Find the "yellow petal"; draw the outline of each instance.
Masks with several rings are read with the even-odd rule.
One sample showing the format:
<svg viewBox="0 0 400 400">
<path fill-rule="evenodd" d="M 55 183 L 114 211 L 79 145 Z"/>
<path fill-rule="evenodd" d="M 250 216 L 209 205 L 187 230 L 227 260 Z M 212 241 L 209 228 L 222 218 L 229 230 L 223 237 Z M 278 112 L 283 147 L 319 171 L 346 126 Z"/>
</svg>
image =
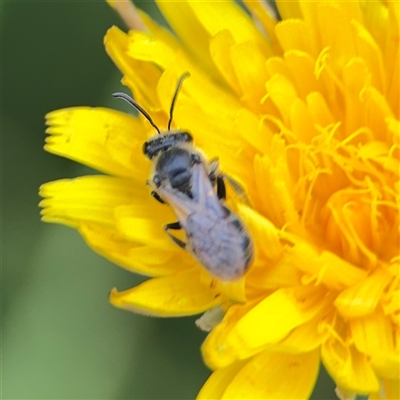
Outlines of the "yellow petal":
<svg viewBox="0 0 400 400">
<path fill-rule="evenodd" d="M 361 265 L 366 269 L 373 269 L 378 263 L 378 255 L 381 251 L 377 245 L 384 237 L 386 241 L 390 237 L 385 235 L 391 223 L 387 223 L 381 216 L 377 208 L 377 197 L 381 196 L 380 192 L 381 188 L 372 186 L 368 190 L 349 187 L 349 188 L 336 191 L 328 201 L 326 205 L 330 219 L 326 225 L 326 235 L 332 246 L 331 248 L 339 254 L 343 254 L 344 258 L 357 265 Z M 362 170 L 366 169 L 359 160 L 354 159 L 355 164 L 354 169 L 360 168 Z M 387 244 L 381 247 L 392 248 L 390 240 Z"/>
<path fill-rule="evenodd" d="M 311 55 L 316 55 L 316 50 L 313 49 L 314 37 L 311 32 L 310 28 L 304 21 L 296 19 L 287 19 L 278 23 L 275 28 L 275 33 L 279 43 L 283 50 L 283 51 L 294 50 L 300 50 Z"/>
<path fill-rule="evenodd" d="M 167 75 L 172 76 L 174 80 L 168 80 L 167 95 L 167 99 L 163 96 L 164 92 L 162 90 L 165 86 L 166 79 L 165 75 L 157 84 L 157 93 L 160 97 L 160 101 L 163 106 L 166 115 L 168 115 L 174 91 L 179 78 L 185 73 L 190 72 L 192 81 L 198 81 L 202 77 L 202 72 L 198 67 L 182 49 L 178 47 L 169 45 L 153 36 L 153 34 L 134 31 L 131 31 L 129 35 L 129 44 L 127 53 L 133 59 L 145 62 L 151 65 L 155 64 L 162 70 L 168 70 Z M 188 82 L 185 82 L 183 89 L 181 91 L 186 92 Z M 179 104 L 182 100 L 182 93 L 179 95 Z M 158 98 L 155 103 L 158 105 Z M 158 111 L 157 108 L 152 112 Z M 144 91 L 147 89 L 144 87 Z"/>
<path fill-rule="evenodd" d="M 224 392 L 235 376 L 242 368 L 246 363 L 245 361 L 239 361 L 232 364 L 225 368 L 219 369 L 212 373 L 203 386 L 195 399 L 199 400 L 212 400 L 221 399 Z"/>
<path fill-rule="evenodd" d="M 379 392 L 375 393 L 371 393 L 368 398 L 368 400 L 396 400 L 400 399 L 400 381 L 398 380 L 382 380 L 381 383 L 381 387 Z"/>
<path fill-rule="evenodd" d="M 164 317 L 194 315 L 205 311 L 221 303 L 221 299 L 216 296 L 209 286 L 203 285 L 199 282 L 199 274 L 198 270 L 194 269 L 165 277 L 153 278 L 131 289 L 119 292 L 114 288 L 110 294 L 110 301 L 114 306 L 145 315 Z"/>
<path fill-rule="evenodd" d="M 399 380 L 393 381 L 395 380 L 386 380 L 384 382 L 383 381 L 384 391 L 386 395 L 386 400 L 398 400 L 400 397 L 400 382 Z"/>
<path fill-rule="evenodd" d="M 393 117 L 393 114 L 389 105 L 386 98 L 378 91 L 374 87 L 369 87 L 365 89 L 363 94 L 365 101 L 365 106 L 367 115 L 366 122 L 367 126 L 374 132 L 375 139 L 381 141 L 385 141 L 386 131 L 386 120 Z"/>
<path fill-rule="evenodd" d="M 161 207 L 157 204 L 153 204 L 152 199 L 149 198 L 148 202 L 138 205 L 120 206 L 115 211 L 115 223 L 120 232 L 128 239 L 145 245 L 149 243 L 156 247 L 167 249 L 171 251 L 180 250 L 169 238 L 162 227 L 168 223 L 176 221 L 176 217 L 168 206 Z"/>
<path fill-rule="evenodd" d="M 310 291 L 301 294 L 297 291 L 286 289 L 280 289 L 264 299 L 241 317 L 231 329 L 222 345 L 215 349 L 222 358 L 224 352 L 232 353 L 236 355 L 237 359 L 244 359 L 256 353 L 265 347 L 266 345 L 275 343 L 283 339 L 294 328 L 310 320 L 318 311 L 323 305 L 321 297 L 321 292 Z"/>
<path fill-rule="evenodd" d="M 319 80 L 317 80 L 314 71 L 315 65 L 315 61 L 308 53 L 297 50 L 292 50 L 285 52 L 284 57 L 285 63 L 287 66 L 293 77 L 293 81 L 295 82 L 297 91 L 304 100 L 308 94 L 316 91 L 321 92 L 324 90 L 323 86 Z"/>
<path fill-rule="evenodd" d="M 143 172 L 147 169 L 144 155 L 131 159 L 133 153 L 141 155 L 141 147 L 146 138 L 142 124 L 139 120 L 126 114 L 109 109 L 82 107 L 76 107 L 54 111 L 46 115 L 46 122 L 49 126 L 46 131 L 49 135 L 46 139 L 45 149 L 50 152 L 73 160 L 110 174 L 128 177 L 143 177 Z"/>
<path fill-rule="evenodd" d="M 396 110 L 399 110 L 400 104 L 400 96 L 398 88 L 400 85 L 400 63 L 399 59 L 400 49 L 397 47 L 397 54 L 393 56 L 394 62 L 393 70 L 394 70 L 388 85 L 389 87 L 387 94 L 387 98 L 393 112 L 396 113 Z"/>
<path fill-rule="evenodd" d="M 329 47 L 330 56 L 328 60 L 329 65 L 339 74 L 344 65 L 357 53 L 356 45 L 350 21 L 343 11 L 337 3 L 330 3 L 322 2 L 318 4 L 317 13 L 317 18 L 321 42 L 320 47 Z"/>
<path fill-rule="evenodd" d="M 304 242 L 299 242 L 291 249 L 286 249 L 288 258 L 302 271 L 312 275 L 307 281 L 314 279 L 316 282 L 324 284 L 331 288 L 342 290 L 347 287 L 355 284 L 368 274 L 364 271 L 347 262 L 334 254 L 327 251 L 318 251 Z"/>
<path fill-rule="evenodd" d="M 337 2 L 336 6 L 343 14 L 346 20 L 351 21 L 356 21 L 358 22 L 363 21 L 363 15 L 362 15 L 360 7 L 361 3 L 357 2 Z"/>
<path fill-rule="evenodd" d="M 213 0 L 206 2 L 199 0 L 188 0 L 189 5 L 202 25 L 206 29 L 210 36 L 213 36 L 222 30 L 228 30 L 233 36 L 236 43 L 252 42 L 260 47 L 265 53 L 265 55 L 269 54 L 267 44 L 264 38 L 249 17 L 244 12 L 234 1 L 230 0 L 222 2 Z"/>
<path fill-rule="evenodd" d="M 308 95 L 306 99 L 308 109 L 313 117 L 314 122 L 322 127 L 324 127 L 333 124 L 334 120 L 333 116 L 324 98 L 321 93 L 317 92 L 313 92 Z"/>
<path fill-rule="evenodd" d="M 297 0 L 289 2 L 284 0 L 277 0 L 276 2 L 279 12 L 279 13 L 283 20 L 294 18 L 300 18 L 303 16 L 299 7 L 299 3 Z"/>
<path fill-rule="evenodd" d="M 391 324 L 388 318 L 383 313 L 381 309 L 377 308 L 373 313 L 367 316 L 358 318 L 351 319 L 349 322 L 351 332 L 356 348 L 363 353 L 371 356 L 383 353 L 394 352 L 394 341 Z"/>
<path fill-rule="evenodd" d="M 272 100 L 276 106 L 279 110 L 284 123 L 287 123 L 289 120 L 290 112 L 292 105 L 298 96 L 295 88 L 291 82 L 287 78 L 279 74 L 275 74 L 272 78 L 268 80 L 266 86 L 268 95 Z"/>
<path fill-rule="evenodd" d="M 293 193 L 294 189 L 293 182 L 286 160 L 286 151 L 283 139 L 277 135 L 274 135 L 272 143 L 270 147 L 271 154 L 262 157 L 256 156 L 254 160 L 254 165 L 256 182 L 259 193 L 262 199 L 263 213 L 276 227 L 281 228 L 287 225 L 290 231 L 304 237 L 305 233 L 304 228 L 300 225 L 299 214 L 297 210 Z"/>
<path fill-rule="evenodd" d="M 213 70 L 213 66 L 209 54 L 208 50 L 209 34 L 200 22 L 193 11 L 188 1 L 186 0 L 178 2 L 168 2 L 160 0 L 156 0 L 156 4 L 169 24 L 186 48 L 200 65 L 204 67 L 204 69 L 209 71 Z"/>
<path fill-rule="evenodd" d="M 114 211 L 116 207 L 125 204 L 131 204 L 141 200 L 145 201 L 146 197 L 144 185 L 138 184 L 137 182 L 126 179 L 106 176 L 87 176 L 74 179 L 67 179 L 50 182 L 41 186 L 40 191 L 40 195 L 45 198 L 38 204 L 43 208 L 42 212 L 43 220 L 50 222 L 55 222 L 69 225 L 76 226 L 81 222 L 92 222 L 103 225 L 112 225 L 114 222 Z"/>
<path fill-rule="evenodd" d="M 378 268 L 372 274 L 341 292 L 335 300 L 334 305 L 345 318 L 352 318 L 364 316 L 372 313 L 380 300 L 385 288 L 392 278 L 392 275 L 387 272 L 383 269 Z"/>
<path fill-rule="evenodd" d="M 273 54 L 279 54 L 281 50 L 277 42 L 274 30 L 277 22 L 277 18 L 275 10 L 267 3 L 260 1 L 243 0 L 243 2 L 249 10 L 252 15 L 254 20 L 256 21 L 258 20 L 267 35 L 267 40 L 269 43 Z"/>
<path fill-rule="evenodd" d="M 162 69 L 166 69 L 170 63 L 174 62 L 175 58 L 175 49 L 169 47 L 165 42 L 158 40 L 151 35 L 143 32 L 136 31 L 132 31 L 129 36 L 128 55 L 135 59 L 154 63 L 162 67 Z"/>
<path fill-rule="evenodd" d="M 367 85 L 370 73 L 365 64 L 364 60 L 356 58 L 349 61 L 343 68 L 343 81 L 344 85 L 345 107 L 346 116 L 345 120 L 346 126 L 345 125 L 346 132 L 351 133 L 357 129 L 364 125 L 365 108 L 365 104 L 361 96 L 361 92 L 364 88 Z"/>
<path fill-rule="evenodd" d="M 267 258 L 273 260 L 281 254 L 283 247 L 280 242 L 279 231 L 270 221 L 262 216 L 252 209 L 242 204 L 238 204 L 238 208 L 239 214 L 245 223 L 250 232 L 257 247 Z"/>
<path fill-rule="evenodd" d="M 290 112 L 290 123 L 291 129 L 300 141 L 307 143 L 310 143 L 314 137 L 318 136 L 318 132 L 314 124 L 311 113 L 309 111 L 307 106 L 303 100 L 297 99 L 293 103 Z"/>
<path fill-rule="evenodd" d="M 398 279 L 393 281 L 390 289 L 384 294 L 382 304 L 385 314 L 391 317 L 392 321 L 398 326 L 400 326 L 400 292 L 399 283 Z M 399 265 L 394 264 L 393 266 L 396 268 L 399 268 Z"/>
<path fill-rule="evenodd" d="M 241 98 L 253 112 L 261 112 L 263 108 L 262 109 L 261 99 L 266 95 L 265 84 L 268 78 L 265 63 L 265 57 L 255 43 L 249 41 L 233 45 L 230 53 L 237 80 L 243 94 Z"/>
<path fill-rule="evenodd" d="M 218 281 L 215 284 L 215 290 L 226 298 L 231 300 L 233 302 L 241 303 L 245 303 L 247 299 L 246 296 L 246 290 L 245 286 L 246 280 L 246 275 L 240 279 L 234 282 Z"/>
<path fill-rule="evenodd" d="M 285 338 L 274 346 L 278 351 L 283 351 L 289 353 L 303 353 L 311 351 L 319 347 L 326 338 L 326 332 L 321 327 L 322 323 L 321 321 L 326 317 L 328 310 L 325 308 L 312 319 L 296 328 Z"/>
<path fill-rule="evenodd" d="M 265 351 L 251 359 L 236 375 L 223 394 L 222 399 L 268 399 L 272 400 L 303 399 L 309 398 L 312 391 L 318 375 L 319 365 L 319 349 L 311 352 L 296 355 L 283 353 Z"/>
<path fill-rule="evenodd" d="M 258 118 L 255 114 L 251 112 L 246 108 L 240 109 L 235 118 L 235 130 L 252 146 L 259 152 L 263 155 L 269 151 L 270 145 L 272 138 L 273 133 L 264 122 Z"/>
<path fill-rule="evenodd" d="M 396 352 L 378 354 L 372 357 L 371 358 L 370 363 L 375 372 L 380 378 L 390 380 L 394 380 L 398 382 L 400 381 L 400 354 L 398 351 Z"/>
<path fill-rule="evenodd" d="M 367 7 L 362 7 L 363 17 L 366 26 L 373 36 L 379 47 L 379 48 L 384 49 L 385 47 L 385 43 L 389 21 L 389 11 L 387 5 L 383 2 L 369 2 Z"/>
<path fill-rule="evenodd" d="M 316 61 L 314 70 L 317 80 L 321 81 L 324 89 L 323 93 L 326 101 L 334 118 L 335 122 L 343 118 L 343 83 L 341 79 L 339 79 L 329 62 L 331 56 L 329 47 L 325 47 L 318 50 L 317 54 L 315 55 Z"/>
<path fill-rule="evenodd" d="M 383 314 L 382 310 L 378 308 L 370 315 L 361 318 L 357 318 L 350 320 L 350 326 L 353 339 L 356 347 L 361 352 L 371 356 L 371 365 L 378 376 L 387 379 L 400 380 L 400 355 L 399 351 L 395 349 L 392 324 L 389 318 Z"/>
<path fill-rule="evenodd" d="M 388 131 L 388 142 L 393 142 L 395 146 L 396 145 L 400 145 L 400 121 L 397 119 L 389 117 L 390 118 L 386 118 L 387 125 Z"/>
<path fill-rule="evenodd" d="M 372 84 L 381 92 L 385 93 L 387 85 L 383 63 L 382 54 L 379 48 L 368 30 L 359 22 L 353 19 L 351 22 L 357 49 L 357 53 L 366 63 L 371 74 Z"/>
<path fill-rule="evenodd" d="M 246 277 L 247 290 L 250 295 L 250 290 L 254 290 L 254 295 L 252 292 L 252 297 L 256 298 L 260 296 L 264 296 L 270 290 L 275 290 L 284 287 L 293 287 L 301 284 L 301 274 L 294 264 L 286 263 L 285 257 L 280 257 L 271 262 L 262 258 L 259 254 Z"/>
<path fill-rule="evenodd" d="M 234 39 L 231 33 L 227 30 L 220 30 L 210 41 L 210 54 L 213 61 L 215 65 L 221 74 L 223 78 L 237 94 L 240 94 L 242 89 L 240 88 L 238 80 L 235 73 L 234 66 L 232 62 L 231 57 L 227 57 L 227 54 L 230 54 L 230 49 L 235 43 Z"/>
<path fill-rule="evenodd" d="M 140 9 L 136 9 L 145 24 L 157 40 L 164 43 L 172 49 L 179 50 L 181 46 L 179 40 L 172 34 L 170 30 L 160 25 Z"/>
<path fill-rule="evenodd" d="M 375 392 L 379 390 L 379 383 L 372 368 L 369 363 L 367 356 L 360 353 L 352 346 L 347 345 L 333 336 L 322 344 L 321 351 L 322 360 L 327 370 L 338 386 L 345 391 L 356 393 L 364 393 Z"/>
<path fill-rule="evenodd" d="M 399 68 L 399 36 L 400 14 L 398 4 L 397 2 L 388 2 L 386 3 L 388 10 L 388 16 L 386 25 L 388 28 L 386 34 L 386 42 L 384 48 L 384 63 L 386 70 L 387 76 L 392 78 L 394 82 L 392 84 L 393 90 L 397 92 L 397 103 L 399 99 L 399 91 L 398 89 L 399 85 L 395 86 L 396 81 L 399 82 L 399 76 L 398 78 Z M 396 103 L 392 104 L 395 105 Z"/>
<path fill-rule="evenodd" d="M 258 302 L 254 301 L 253 302 L 249 302 L 243 305 L 233 305 L 229 307 L 223 319 L 209 334 L 203 343 L 201 348 L 204 361 L 209 368 L 216 369 L 225 368 L 237 360 L 237 355 L 234 349 L 227 348 L 225 344 L 227 336 L 234 327 L 237 321 L 251 309 Z"/>
<path fill-rule="evenodd" d="M 82 235 L 89 246 L 98 253 L 118 265 L 132 272 L 148 276 L 157 276 L 168 275 L 175 273 L 193 266 L 194 262 L 185 263 L 182 259 L 176 256 L 175 253 L 168 250 L 159 249 L 149 245 L 145 246 L 140 246 L 137 242 L 129 241 L 118 232 L 108 227 L 106 228 L 93 224 L 84 223 L 79 225 L 79 231 Z"/>
<path fill-rule="evenodd" d="M 137 102 L 145 109 L 149 112 L 157 111 L 159 108 L 159 103 L 155 90 L 159 79 L 161 75 L 161 71 L 155 64 L 148 62 L 134 59 L 128 55 L 129 36 L 116 27 L 112 27 L 107 32 L 104 39 L 105 49 L 110 57 L 124 75 L 122 83 L 128 86 L 134 95 Z M 156 117 L 152 114 L 157 125 L 159 122 Z"/>
</svg>

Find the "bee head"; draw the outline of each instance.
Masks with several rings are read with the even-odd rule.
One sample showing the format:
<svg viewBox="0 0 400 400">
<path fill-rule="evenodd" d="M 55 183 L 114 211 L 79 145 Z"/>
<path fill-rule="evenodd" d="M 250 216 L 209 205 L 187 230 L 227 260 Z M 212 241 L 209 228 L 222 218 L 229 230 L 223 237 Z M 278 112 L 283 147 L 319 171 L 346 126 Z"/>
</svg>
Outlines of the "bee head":
<svg viewBox="0 0 400 400">
<path fill-rule="evenodd" d="M 143 145 L 143 153 L 151 160 L 161 153 L 166 151 L 172 147 L 175 147 L 181 144 L 191 144 L 193 141 L 192 135 L 188 132 L 182 131 L 176 130 L 178 131 L 169 131 L 160 135 L 154 136 L 147 141 Z"/>
</svg>

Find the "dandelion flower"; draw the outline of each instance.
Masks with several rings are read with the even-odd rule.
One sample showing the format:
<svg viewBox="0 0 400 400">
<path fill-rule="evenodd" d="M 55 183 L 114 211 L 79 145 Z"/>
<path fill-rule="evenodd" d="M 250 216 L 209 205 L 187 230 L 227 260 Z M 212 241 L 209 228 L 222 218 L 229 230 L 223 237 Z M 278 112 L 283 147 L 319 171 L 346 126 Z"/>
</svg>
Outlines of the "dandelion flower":
<svg viewBox="0 0 400 400">
<path fill-rule="evenodd" d="M 235 283 L 220 282 L 166 236 L 162 226 L 177 219 L 170 208 L 153 200 L 145 183 L 152 167 L 142 152 L 142 144 L 155 133 L 147 120 L 109 109 L 78 107 L 49 112 L 45 150 L 90 166 L 104 174 L 50 182 L 41 186 L 43 220 L 75 227 L 95 251 L 130 271 L 152 277 L 136 287 L 123 291 L 111 290 L 110 301 L 115 306 L 143 314 L 166 317 L 204 313 L 197 325 L 210 331 L 201 348 L 205 363 L 214 371 L 199 393 L 198 399 L 307 399 L 313 389 L 321 361 L 335 382 L 342 397 L 368 393 L 371 399 L 399 399 L 400 371 L 399 139 L 399 2 L 385 1 L 276 1 L 281 20 L 261 1 L 245 1 L 248 14 L 232 1 L 197 1 L 163 2 L 156 1 L 175 35 L 139 12 L 146 29 L 124 32 L 113 26 L 105 36 L 105 49 L 124 76 L 122 81 L 159 127 L 166 127 L 171 97 L 179 77 L 188 70 L 192 76 L 184 82 L 176 107 L 172 125 L 192 132 L 196 144 L 209 158 L 218 157 L 223 171 L 242 184 L 252 206 L 228 192 L 228 204 L 248 226 L 255 244 L 255 262 L 246 275 Z"/>
</svg>

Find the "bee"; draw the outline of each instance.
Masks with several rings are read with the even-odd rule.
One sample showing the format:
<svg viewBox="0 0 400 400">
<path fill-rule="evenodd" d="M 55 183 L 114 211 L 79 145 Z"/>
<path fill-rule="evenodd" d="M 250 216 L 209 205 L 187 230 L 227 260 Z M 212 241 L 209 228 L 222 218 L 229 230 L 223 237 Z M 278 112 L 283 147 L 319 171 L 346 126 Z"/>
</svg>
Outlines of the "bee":
<svg viewBox="0 0 400 400">
<path fill-rule="evenodd" d="M 145 142 L 143 146 L 143 152 L 146 157 L 153 162 L 153 170 L 148 184 L 152 187 L 151 195 L 161 203 L 168 203 L 172 208 L 179 221 L 164 226 L 165 231 L 175 244 L 188 251 L 213 275 L 222 280 L 233 281 L 243 276 L 251 264 L 253 259 L 254 249 L 251 237 L 240 219 L 225 205 L 226 193 L 225 181 L 229 182 L 235 191 L 245 198 L 244 191 L 236 181 L 219 171 L 219 164 L 218 159 L 214 159 L 207 163 L 203 153 L 194 147 L 192 135 L 188 131 L 182 130 L 171 130 L 174 106 L 183 81 L 190 74 L 186 73 L 180 77 L 171 104 L 167 131 L 160 131 L 148 113 L 129 96 L 124 93 L 114 93 L 113 97 L 123 99 L 140 112 L 156 130 L 157 134 Z M 187 243 L 183 241 L 169 231 L 181 229 L 185 231 Z"/>
</svg>

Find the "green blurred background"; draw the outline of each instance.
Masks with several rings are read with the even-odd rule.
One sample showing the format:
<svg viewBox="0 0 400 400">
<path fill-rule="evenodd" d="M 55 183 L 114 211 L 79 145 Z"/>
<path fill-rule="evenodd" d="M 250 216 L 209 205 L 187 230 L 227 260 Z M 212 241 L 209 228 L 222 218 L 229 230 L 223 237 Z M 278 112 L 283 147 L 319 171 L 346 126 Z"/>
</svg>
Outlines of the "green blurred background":
<svg viewBox="0 0 400 400">
<path fill-rule="evenodd" d="M 113 286 L 121 290 L 137 284 L 141 279 L 113 265 L 91 251 L 75 231 L 62 226 L 40 223 L 38 188 L 43 182 L 94 172 L 70 161 L 46 153 L 42 150 L 44 138 L 44 115 L 53 109 L 81 105 L 119 107 L 121 102 L 112 102 L 111 93 L 121 89 L 119 82 L 121 76 L 105 53 L 102 42 L 106 30 L 114 24 L 126 28 L 104 1 L 2 1 L 1 6 L 2 50 L 1 58 L 2 76 L 2 238 L 2 356 L 1 387 L 2 399 L 193 399 L 210 372 L 202 363 L 199 347 L 205 335 L 193 325 L 196 318 L 164 319 L 146 318 L 113 308 L 108 302 L 108 293 Z M 313 399 L 334 399 L 334 385 L 324 374 L 313 395 Z M 152 2 L 139 2 L 138 6 L 158 18 L 159 14 Z"/>
</svg>

